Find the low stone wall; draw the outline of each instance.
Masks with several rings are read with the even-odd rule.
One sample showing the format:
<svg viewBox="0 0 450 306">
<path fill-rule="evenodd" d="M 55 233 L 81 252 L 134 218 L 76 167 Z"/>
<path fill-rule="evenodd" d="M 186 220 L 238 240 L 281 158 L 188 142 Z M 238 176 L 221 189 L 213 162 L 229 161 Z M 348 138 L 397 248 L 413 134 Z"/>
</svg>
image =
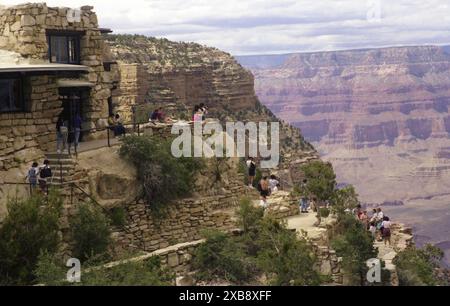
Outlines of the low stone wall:
<svg viewBox="0 0 450 306">
<path fill-rule="evenodd" d="M 329 276 L 335 285 L 344 285 L 344 276 L 342 272 L 341 265 L 342 258 L 340 258 L 336 255 L 336 251 L 335 251 L 328 246 L 319 245 L 313 242 L 313 247 L 318 260 L 317 269 L 321 274 Z"/>
<path fill-rule="evenodd" d="M 146 251 L 152 251 L 165 248 L 169 246 L 190 241 L 201 239 L 203 230 L 212 229 L 226 231 L 232 230 L 236 227 L 234 213 L 239 203 L 240 198 L 246 194 L 245 189 L 235 193 L 227 189 L 223 194 L 211 196 L 180 200 L 172 205 L 165 216 L 159 218 L 153 216 L 150 208 L 145 203 L 137 203 L 126 206 L 128 214 L 128 223 L 126 226 L 126 231 L 116 231 L 113 235 L 117 248 L 123 250 L 142 249 Z"/>
</svg>

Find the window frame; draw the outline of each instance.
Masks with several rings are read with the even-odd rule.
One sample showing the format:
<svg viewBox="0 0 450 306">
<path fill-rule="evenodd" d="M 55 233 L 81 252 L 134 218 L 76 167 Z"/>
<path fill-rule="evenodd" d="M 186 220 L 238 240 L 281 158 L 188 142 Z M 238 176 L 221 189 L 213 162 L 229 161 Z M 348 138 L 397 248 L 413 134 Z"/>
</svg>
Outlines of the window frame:
<svg viewBox="0 0 450 306">
<path fill-rule="evenodd" d="M 62 31 L 48 30 L 46 34 L 47 36 L 48 51 L 49 63 L 67 64 L 76 65 L 81 65 L 81 39 L 85 32 L 71 31 Z M 68 60 L 67 62 L 52 61 L 52 38 L 54 37 L 65 38 L 66 42 L 66 49 Z M 69 40 L 75 38 L 76 40 L 75 52 L 76 56 L 76 61 L 72 62 L 70 60 L 70 47 Z"/>
<path fill-rule="evenodd" d="M 24 88 L 26 81 L 25 83 L 24 76 L 21 74 L 13 74 L 9 75 L 0 75 L 0 80 L 17 81 L 19 82 L 19 105 L 20 105 L 19 109 L 9 111 L 1 110 L 0 109 L 0 114 L 10 114 L 25 113 L 29 112 L 25 97 L 25 88 Z"/>
</svg>

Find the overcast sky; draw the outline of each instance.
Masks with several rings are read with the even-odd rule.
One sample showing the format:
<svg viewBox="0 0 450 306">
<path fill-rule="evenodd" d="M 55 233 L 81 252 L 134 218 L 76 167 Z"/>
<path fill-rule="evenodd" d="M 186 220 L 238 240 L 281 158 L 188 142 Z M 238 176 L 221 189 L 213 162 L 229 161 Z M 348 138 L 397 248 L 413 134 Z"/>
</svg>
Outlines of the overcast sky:
<svg viewBox="0 0 450 306">
<path fill-rule="evenodd" d="M 98 13 L 101 27 L 110 27 L 117 33 L 135 33 L 167 38 L 176 41 L 192 41 L 216 47 L 236 55 L 299 52 L 402 45 L 445 44 L 450 43 L 450 0 L 269 0 L 127 0 L 123 1 L 101 0 L 47 0 L 48 5 L 57 6 L 78 7 L 82 5 L 93 5 Z M 0 0 L 0 4 L 17 4 L 31 1 L 9 0 Z"/>
</svg>

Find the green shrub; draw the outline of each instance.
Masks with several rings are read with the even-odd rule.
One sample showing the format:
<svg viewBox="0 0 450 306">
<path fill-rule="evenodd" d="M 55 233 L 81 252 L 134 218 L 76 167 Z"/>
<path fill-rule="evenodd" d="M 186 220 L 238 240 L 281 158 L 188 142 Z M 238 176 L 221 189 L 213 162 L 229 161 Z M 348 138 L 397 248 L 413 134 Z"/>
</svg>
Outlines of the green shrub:
<svg viewBox="0 0 450 306">
<path fill-rule="evenodd" d="M 323 218 L 327 218 L 329 217 L 331 213 L 330 209 L 326 208 L 320 208 L 320 217 Z"/>
<path fill-rule="evenodd" d="M 167 269 L 162 267 L 159 257 L 154 257 L 146 261 L 140 262 L 129 262 L 112 268 L 106 269 L 95 270 L 82 276 L 82 282 L 78 285 L 87 286 L 171 286 L 176 276 Z"/>
<path fill-rule="evenodd" d="M 194 186 L 194 178 L 196 173 L 203 168 L 204 164 L 202 159 L 190 158 L 174 158 L 171 152 L 172 139 L 165 140 L 155 137 L 145 137 L 131 136 L 124 139 L 123 144 L 120 150 L 120 155 L 124 158 L 130 161 L 136 166 L 138 173 L 138 177 L 143 186 L 143 198 L 152 207 L 152 211 L 158 213 L 169 203 L 174 200 L 190 194 Z"/>
<path fill-rule="evenodd" d="M 110 234 L 109 221 L 100 208 L 89 203 L 83 203 L 79 205 L 76 215 L 71 218 L 70 222 L 71 230 L 71 234 L 73 242 L 73 256 L 78 258 L 81 262 L 93 257 L 106 254 L 107 252 L 110 241 Z"/>
<path fill-rule="evenodd" d="M 243 235 L 236 237 L 216 231 L 206 233 L 206 243 L 200 246 L 196 251 L 193 261 L 194 268 L 199 270 L 198 275 L 200 279 L 211 280 L 217 278 L 240 284 L 244 284 L 260 276 L 265 275 L 273 285 L 317 285 L 321 283 L 321 277 L 314 269 L 316 261 L 310 244 L 303 240 L 299 240 L 296 234 L 288 229 L 285 225 L 270 218 L 265 218 L 261 209 L 253 207 L 248 199 L 242 199 L 240 208 L 237 212 L 239 223 L 244 229 Z"/>
<path fill-rule="evenodd" d="M 168 286 L 173 284 L 175 275 L 166 268 L 162 268 L 159 257 L 153 257 L 146 261 L 140 262 L 130 262 L 111 268 L 90 268 L 82 270 L 81 279 L 81 283 L 68 283 L 66 280 L 66 275 L 68 268 L 65 268 L 61 261 L 55 257 L 44 253 L 40 258 L 36 272 L 38 283 L 49 286 L 141 286 Z M 87 263 L 83 266 L 88 268 L 91 263 Z"/>
<path fill-rule="evenodd" d="M 52 286 L 60 286 L 65 284 L 66 274 L 68 270 L 54 254 L 50 254 L 45 251 L 40 254 L 34 273 L 36 277 L 36 283 L 41 285 Z"/>
<path fill-rule="evenodd" d="M 352 210 L 357 207 L 359 203 L 358 196 L 354 187 L 352 186 L 348 186 L 346 187 L 335 191 L 335 192 L 332 198 L 331 197 L 331 201 L 333 204 L 332 208 L 334 212 L 338 214 L 344 214 L 346 209 L 348 209 Z"/>
<path fill-rule="evenodd" d="M 291 285 L 298 286 L 309 286 L 320 285 L 321 278 L 318 272 L 314 269 L 316 261 L 311 245 L 304 240 L 299 240 L 295 232 L 288 230 L 285 225 L 269 218 L 264 220 L 261 224 L 260 234 L 258 242 L 260 248 L 257 259 L 258 265 L 264 273 L 268 276 L 272 284 L 278 286 L 287 286 Z"/>
<path fill-rule="evenodd" d="M 193 260 L 193 268 L 198 270 L 197 278 L 201 280 L 209 280 L 220 279 L 236 283 L 244 283 L 254 278 L 256 269 L 255 263 L 245 253 L 241 245 L 234 239 L 228 235 L 217 231 L 208 231 L 203 233 L 207 241 L 198 247 L 194 253 Z"/>
<path fill-rule="evenodd" d="M 260 223 L 264 216 L 264 210 L 259 207 L 255 207 L 252 202 L 248 197 L 241 199 L 239 208 L 236 213 L 238 219 L 238 223 L 244 231 L 246 233 L 253 230 L 257 229 Z"/>
<path fill-rule="evenodd" d="M 118 227 L 122 227 L 126 225 L 126 221 L 127 212 L 125 208 L 123 207 L 113 207 L 109 212 L 109 217 L 111 221 L 111 225 Z"/>
<path fill-rule="evenodd" d="M 308 195 L 317 197 L 320 202 L 328 201 L 332 199 L 334 195 L 336 187 L 336 176 L 332 167 L 330 164 L 319 161 L 315 161 L 317 162 L 312 162 L 306 165 L 301 168 L 304 173 L 307 183 L 303 188 Z"/>
<path fill-rule="evenodd" d="M 35 195 L 27 200 L 15 199 L 9 200 L 7 205 L 8 213 L 0 230 L 0 284 L 9 285 L 28 285 L 33 282 L 34 278 L 33 272 L 36 267 L 39 257 L 42 252 L 46 252 L 53 253 L 57 251 L 59 240 L 59 219 L 61 214 L 62 202 L 61 197 L 55 191 L 51 191 L 48 200 L 39 195 Z"/>
<path fill-rule="evenodd" d="M 374 242 L 373 238 L 360 222 L 351 215 L 340 215 L 338 221 L 338 225 L 331 244 L 339 256 L 343 258 L 342 266 L 346 273 L 351 285 L 359 285 L 364 286 L 366 283 L 366 277 L 368 270 L 367 263 L 368 259 L 377 258 L 378 253 L 374 246 Z"/>
<path fill-rule="evenodd" d="M 439 280 L 435 272 L 439 265 L 439 263 L 442 259 L 444 255 L 443 251 L 431 245 L 427 245 L 423 249 L 409 248 L 399 254 L 393 263 L 397 266 L 397 268 L 400 284 L 402 286 L 425 286 L 448 285 Z"/>
</svg>

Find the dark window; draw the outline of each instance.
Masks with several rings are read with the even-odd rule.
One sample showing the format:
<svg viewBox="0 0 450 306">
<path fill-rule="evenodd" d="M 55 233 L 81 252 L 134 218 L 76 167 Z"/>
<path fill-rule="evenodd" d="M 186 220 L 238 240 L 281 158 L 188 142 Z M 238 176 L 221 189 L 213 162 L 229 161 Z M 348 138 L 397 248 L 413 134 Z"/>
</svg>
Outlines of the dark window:
<svg viewBox="0 0 450 306">
<path fill-rule="evenodd" d="M 80 64 L 80 37 L 76 35 L 56 35 L 48 35 L 49 47 L 49 52 L 50 62 L 54 63 L 71 64 Z"/>
<path fill-rule="evenodd" d="M 11 112 L 18 112 L 25 111 L 25 106 L 23 97 L 22 84 L 22 80 L 18 78 L 16 79 L 0 79 L 0 113 Z"/>
</svg>

